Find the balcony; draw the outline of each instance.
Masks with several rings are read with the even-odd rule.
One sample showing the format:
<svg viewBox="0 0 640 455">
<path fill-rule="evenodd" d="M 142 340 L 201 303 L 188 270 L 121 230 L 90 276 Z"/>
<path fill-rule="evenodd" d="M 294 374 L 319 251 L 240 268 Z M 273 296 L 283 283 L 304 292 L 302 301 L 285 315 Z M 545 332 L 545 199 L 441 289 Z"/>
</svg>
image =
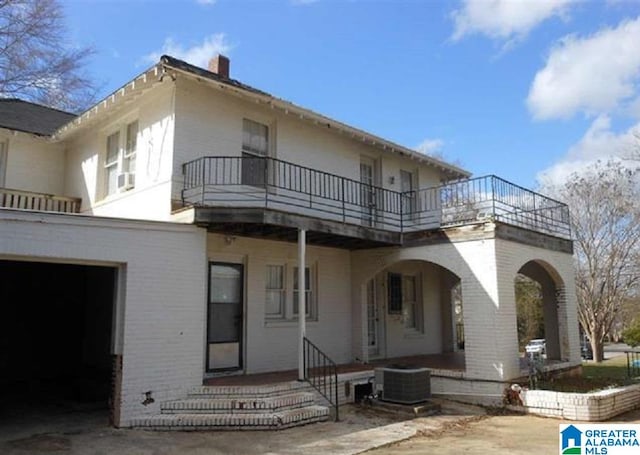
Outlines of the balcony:
<svg viewBox="0 0 640 455">
<path fill-rule="evenodd" d="M 65 213 L 78 213 L 81 205 L 81 199 L 19 190 L 4 188 L 0 188 L 0 208 L 17 209 L 41 211 Z"/>
<path fill-rule="evenodd" d="M 482 222 L 490 220 L 563 239 L 570 239 L 569 211 L 567 205 L 494 176 L 477 177 L 404 193 L 366 184 L 347 178 L 272 158 L 242 157 L 204 157 L 183 164 L 184 184 L 182 195 L 184 205 L 212 211 L 196 220 L 213 228 L 234 225 L 240 234 L 252 235 L 245 229 L 249 226 L 264 233 L 266 224 L 288 226 L 283 218 L 286 214 L 297 219 L 315 220 L 318 232 L 364 238 L 370 247 L 374 244 L 402 244 L 403 235 Z M 295 239 L 295 233 L 281 231 L 284 240 Z"/>
</svg>

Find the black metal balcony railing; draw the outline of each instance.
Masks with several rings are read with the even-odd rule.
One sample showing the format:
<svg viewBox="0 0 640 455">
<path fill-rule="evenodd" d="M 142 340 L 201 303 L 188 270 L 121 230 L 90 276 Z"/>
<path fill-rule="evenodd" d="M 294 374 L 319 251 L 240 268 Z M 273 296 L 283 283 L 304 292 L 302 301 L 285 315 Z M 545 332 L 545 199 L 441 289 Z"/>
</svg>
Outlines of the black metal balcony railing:
<svg viewBox="0 0 640 455">
<path fill-rule="evenodd" d="M 184 184 L 182 195 L 184 203 L 199 206 L 264 207 L 346 223 L 399 232 L 409 232 L 463 224 L 490 219 L 564 238 L 570 238 L 569 212 L 567 205 L 494 176 L 488 176 L 456 181 L 438 186 L 404 193 L 378 187 L 347 178 L 272 158 L 237 157 L 203 157 L 183 164 Z"/>
</svg>

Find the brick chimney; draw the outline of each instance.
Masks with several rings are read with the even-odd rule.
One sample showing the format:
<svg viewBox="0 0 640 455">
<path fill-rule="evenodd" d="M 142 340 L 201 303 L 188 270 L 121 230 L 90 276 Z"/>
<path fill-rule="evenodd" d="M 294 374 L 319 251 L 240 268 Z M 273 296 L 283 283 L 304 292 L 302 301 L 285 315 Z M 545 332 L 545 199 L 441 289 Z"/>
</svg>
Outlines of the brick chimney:
<svg viewBox="0 0 640 455">
<path fill-rule="evenodd" d="M 229 79 L 230 63 L 230 59 L 220 54 L 218 54 L 213 58 L 209 61 L 208 70 L 219 75 L 220 77 Z"/>
</svg>

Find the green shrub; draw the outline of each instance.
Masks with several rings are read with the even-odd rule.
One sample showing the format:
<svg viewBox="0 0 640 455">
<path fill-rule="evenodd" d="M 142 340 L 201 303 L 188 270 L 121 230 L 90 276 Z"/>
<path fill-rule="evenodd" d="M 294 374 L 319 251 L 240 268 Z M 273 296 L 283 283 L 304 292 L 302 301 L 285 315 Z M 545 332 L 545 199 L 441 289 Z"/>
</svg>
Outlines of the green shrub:
<svg viewBox="0 0 640 455">
<path fill-rule="evenodd" d="M 640 320 L 636 319 L 630 327 L 623 331 L 622 336 L 625 343 L 632 347 L 636 347 L 636 346 L 640 345 Z"/>
</svg>

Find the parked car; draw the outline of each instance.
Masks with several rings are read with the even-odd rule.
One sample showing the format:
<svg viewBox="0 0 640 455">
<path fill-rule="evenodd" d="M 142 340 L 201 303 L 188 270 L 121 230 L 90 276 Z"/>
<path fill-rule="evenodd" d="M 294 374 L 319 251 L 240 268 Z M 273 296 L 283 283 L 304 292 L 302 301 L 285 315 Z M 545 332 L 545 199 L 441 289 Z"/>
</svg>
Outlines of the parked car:
<svg viewBox="0 0 640 455">
<path fill-rule="evenodd" d="M 545 339 L 531 339 L 525 348 L 527 354 L 537 354 L 544 355 L 546 352 L 546 344 Z"/>
<path fill-rule="evenodd" d="M 591 344 L 585 336 L 581 342 L 581 358 L 585 360 L 593 360 L 593 353 L 592 349 Z"/>
</svg>

